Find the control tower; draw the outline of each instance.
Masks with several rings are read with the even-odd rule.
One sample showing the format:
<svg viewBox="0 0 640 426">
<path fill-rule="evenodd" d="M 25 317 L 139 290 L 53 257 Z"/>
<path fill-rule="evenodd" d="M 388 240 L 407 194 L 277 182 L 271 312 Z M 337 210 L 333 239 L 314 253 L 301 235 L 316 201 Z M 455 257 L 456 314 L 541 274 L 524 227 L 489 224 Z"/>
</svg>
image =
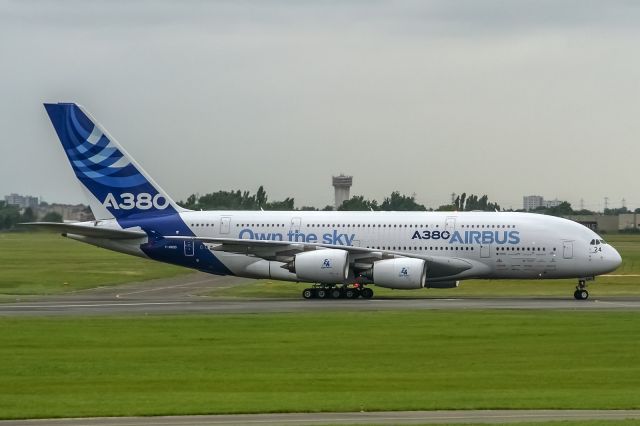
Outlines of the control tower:
<svg viewBox="0 0 640 426">
<path fill-rule="evenodd" d="M 342 204 L 342 203 L 350 198 L 350 188 L 352 184 L 353 177 L 341 174 L 338 176 L 332 176 L 332 182 L 335 189 L 335 209 L 337 210 Z"/>
</svg>

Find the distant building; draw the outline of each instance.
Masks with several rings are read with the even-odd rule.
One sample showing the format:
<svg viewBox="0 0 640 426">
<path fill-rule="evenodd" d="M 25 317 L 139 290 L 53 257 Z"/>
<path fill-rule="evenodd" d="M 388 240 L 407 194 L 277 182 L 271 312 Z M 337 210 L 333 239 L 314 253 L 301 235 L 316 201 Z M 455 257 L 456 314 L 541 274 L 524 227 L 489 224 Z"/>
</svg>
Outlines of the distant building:
<svg viewBox="0 0 640 426">
<path fill-rule="evenodd" d="M 565 218 L 575 221 L 597 232 L 608 232 L 627 231 L 636 229 L 640 229 L 640 214 L 632 213 L 625 213 L 627 214 L 613 215 L 592 214 L 590 215 L 577 215 L 565 216 Z"/>
<path fill-rule="evenodd" d="M 341 174 L 338 176 L 333 176 L 332 181 L 335 191 L 335 209 L 337 210 L 343 203 L 350 198 L 350 188 L 352 184 L 353 177 Z"/>
<path fill-rule="evenodd" d="M 547 208 L 557 207 L 564 201 L 558 200 L 557 198 L 553 200 L 543 200 L 543 206 Z"/>
<path fill-rule="evenodd" d="M 7 205 L 15 206 L 22 210 L 29 208 L 34 210 L 38 208 L 39 202 L 39 198 L 34 196 L 26 195 L 25 196 L 13 193 L 5 196 L 4 199 Z"/>
<path fill-rule="evenodd" d="M 544 200 L 542 196 L 536 195 L 531 195 L 529 196 L 524 196 L 523 199 L 523 209 L 527 211 L 534 210 L 538 208 L 543 206 Z"/>
<path fill-rule="evenodd" d="M 50 204 L 42 203 L 38 210 L 38 217 L 42 217 L 48 213 L 53 212 L 60 214 L 60 215 L 64 221 L 91 221 L 95 219 L 88 206 L 81 204 L 74 205 L 62 204 Z"/>
<path fill-rule="evenodd" d="M 550 208 L 560 206 L 564 201 L 556 199 L 552 200 L 544 200 L 543 196 L 535 195 L 528 196 L 523 196 L 523 209 L 527 211 L 535 210 L 540 207 Z"/>
<path fill-rule="evenodd" d="M 38 197 L 13 193 L 4 197 L 5 204 L 15 206 L 20 209 L 21 213 L 27 208 L 31 208 L 37 218 L 41 218 L 48 213 L 54 212 L 59 214 L 66 221 L 90 221 L 95 219 L 89 207 L 82 204 L 73 205 L 56 203 L 50 204 L 40 201 Z"/>
</svg>

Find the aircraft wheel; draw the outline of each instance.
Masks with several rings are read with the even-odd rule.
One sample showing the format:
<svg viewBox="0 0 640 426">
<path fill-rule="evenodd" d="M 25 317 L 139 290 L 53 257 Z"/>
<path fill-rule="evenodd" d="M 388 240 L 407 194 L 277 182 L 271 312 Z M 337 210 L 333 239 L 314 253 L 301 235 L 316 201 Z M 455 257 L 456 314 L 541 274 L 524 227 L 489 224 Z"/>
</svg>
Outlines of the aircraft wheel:
<svg viewBox="0 0 640 426">
<path fill-rule="evenodd" d="M 577 287 L 576 285 L 576 290 L 574 293 L 574 297 L 578 300 L 587 300 L 589 296 L 589 294 L 587 290 L 586 289 L 586 280 L 584 279 L 579 279 Z"/>
<path fill-rule="evenodd" d="M 341 289 L 335 288 L 330 291 L 330 295 L 332 299 L 339 299 L 342 295 Z"/>
<path fill-rule="evenodd" d="M 316 296 L 321 299 L 323 299 L 327 297 L 327 291 L 324 289 L 318 289 L 316 292 Z"/>
<path fill-rule="evenodd" d="M 354 299 L 358 297 L 358 294 L 356 290 L 351 288 L 349 288 L 345 290 L 345 297 L 348 299 Z"/>
<path fill-rule="evenodd" d="M 364 288 L 361 292 L 362 297 L 366 299 L 370 299 L 373 297 L 374 291 L 369 288 Z"/>
<path fill-rule="evenodd" d="M 304 299 L 310 299 L 314 298 L 315 294 L 314 290 L 310 288 L 306 288 L 308 289 L 303 290 L 302 295 Z"/>
</svg>

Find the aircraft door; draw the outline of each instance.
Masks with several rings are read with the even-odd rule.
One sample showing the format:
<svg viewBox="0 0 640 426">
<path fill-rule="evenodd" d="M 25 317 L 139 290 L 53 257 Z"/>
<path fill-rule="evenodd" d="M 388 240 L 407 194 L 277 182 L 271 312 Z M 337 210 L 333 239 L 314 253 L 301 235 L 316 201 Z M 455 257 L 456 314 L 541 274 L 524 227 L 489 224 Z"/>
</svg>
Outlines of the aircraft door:
<svg viewBox="0 0 640 426">
<path fill-rule="evenodd" d="M 291 228 L 290 230 L 295 233 L 299 233 L 301 228 L 301 218 L 297 217 L 293 217 L 291 221 Z"/>
<path fill-rule="evenodd" d="M 563 258 L 568 259 L 574 258 L 573 257 L 573 241 L 564 241 L 563 244 Z"/>
<path fill-rule="evenodd" d="M 491 245 L 484 245 L 484 244 L 480 246 L 480 257 L 483 258 L 488 258 L 490 257 L 491 249 Z"/>
<path fill-rule="evenodd" d="M 185 256 L 194 256 L 194 241 L 192 240 L 185 240 L 184 243 L 184 252 Z"/>
<path fill-rule="evenodd" d="M 456 217 L 447 217 L 445 223 L 445 231 L 447 231 L 451 233 L 454 231 L 455 231 L 456 223 Z"/>
<path fill-rule="evenodd" d="M 230 223 L 231 217 L 227 216 L 222 216 L 220 222 L 220 234 L 229 234 L 230 230 Z"/>
</svg>

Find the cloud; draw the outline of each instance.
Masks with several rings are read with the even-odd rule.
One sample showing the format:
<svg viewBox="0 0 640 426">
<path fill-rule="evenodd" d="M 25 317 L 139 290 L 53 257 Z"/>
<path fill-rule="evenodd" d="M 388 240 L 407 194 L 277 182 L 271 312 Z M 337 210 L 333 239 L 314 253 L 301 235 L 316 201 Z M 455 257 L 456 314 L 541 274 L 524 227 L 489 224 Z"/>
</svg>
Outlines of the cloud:
<svg viewBox="0 0 640 426">
<path fill-rule="evenodd" d="M 525 193 L 598 202 L 605 196 L 639 203 L 626 185 L 638 153 L 640 90 L 637 83 L 640 61 L 636 53 L 639 9 L 635 2 L 491 1 L 374 2 L 354 1 L 319 2 L 279 1 L 214 2 L 33 0 L 0 2 L 0 91 L 9 102 L 0 103 L 0 123 L 7 143 L 1 143 L 0 193 L 21 192 L 44 196 L 52 201 L 82 198 L 41 106 L 42 101 L 70 100 L 83 103 L 171 194 L 180 199 L 192 193 L 234 188 L 253 189 L 264 183 L 273 199 L 293 195 L 299 204 L 322 206 L 332 202 L 331 175 L 341 172 L 355 174 L 353 192 L 380 199 L 394 190 L 417 194 L 420 201 L 434 207 L 447 201 L 450 192 L 486 192 L 503 204 L 518 207 Z"/>
</svg>

